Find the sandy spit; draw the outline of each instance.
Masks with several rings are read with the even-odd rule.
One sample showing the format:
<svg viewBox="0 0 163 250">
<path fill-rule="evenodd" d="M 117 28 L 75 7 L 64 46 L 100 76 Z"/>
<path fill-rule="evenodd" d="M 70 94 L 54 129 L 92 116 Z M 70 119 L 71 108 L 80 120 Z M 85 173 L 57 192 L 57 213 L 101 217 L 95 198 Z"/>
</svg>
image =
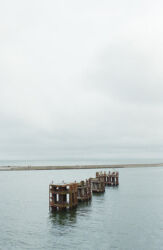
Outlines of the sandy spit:
<svg viewBox="0 0 163 250">
<path fill-rule="evenodd" d="M 77 165 L 53 166 L 0 166 L 0 171 L 19 171 L 36 170 L 62 170 L 79 169 L 92 169 L 109 168 L 129 168 L 146 167 L 163 167 L 163 163 L 158 163 L 156 164 L 125 164 L 107 165 Z"/>
</svg>

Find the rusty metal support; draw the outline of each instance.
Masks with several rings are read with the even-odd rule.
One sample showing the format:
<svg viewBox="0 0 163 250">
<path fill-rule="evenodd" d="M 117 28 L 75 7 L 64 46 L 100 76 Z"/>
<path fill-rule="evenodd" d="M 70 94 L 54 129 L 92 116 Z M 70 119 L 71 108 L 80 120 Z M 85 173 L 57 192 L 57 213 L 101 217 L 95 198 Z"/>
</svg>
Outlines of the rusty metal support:
<svg viewBox="0 0 163 250">
<path fill-rule="evenodd" d="M 49 210 L 52 211 L 63 210 L 69 208 L 67 209 L 71 209 L 77 206 L 78 202 L 77 197 L 77 190 L 78 184 L 76 183 L 71 183 L 69 184 L 62 184 L 58 185 L 50 184 L 49 187 Z"/>
<path fill-rule="evenodd" d="M 91 178 L 91 182 L 92 192 L 95 193 L 101 193 L 105 192 L 105 184 L 103 180 L 98 178 Z"/>
<path fill-rule="evenodd" d="M 92 197 L 92 195 L 91 184 L 89 180 L 84 181 L 86 182 L 82 181 L 79 183 L 78 184 L 78 195 L 77 197 L 78 201 L 87 201 L 91 199 Z"/>
<path fill-rule="evenodd" d="M 92 197 L 92 193 L 104 193 L 105 191 L 105 187 L 106 185 L 111 186 L 118 186 L 119 184 L 119 172 L 115 171 L 116 172 L 111 172 L 109 171 L 108 173 L 104 172 L 96 172 L 96 178 L 90 178 L 89 180 L 83 181 L 79 183 L 59 184 L 60 185 L 50 184 L 49 187 L 49 210 L 52 211 L 58 211 L 66 209 L 71 209 L 77 206 L 79 200 L 80 201 L 87 201 L 91 199 Z"/>
<path fill-rule="evenodd" d="M 112 172 L 112 174 L 109 170 L 109 173 L 107 175 L 106 180 L 107 178 L 106 185 L 111 186 L 118 186 L 119 184 L 119 172 Z"/>
</svg>

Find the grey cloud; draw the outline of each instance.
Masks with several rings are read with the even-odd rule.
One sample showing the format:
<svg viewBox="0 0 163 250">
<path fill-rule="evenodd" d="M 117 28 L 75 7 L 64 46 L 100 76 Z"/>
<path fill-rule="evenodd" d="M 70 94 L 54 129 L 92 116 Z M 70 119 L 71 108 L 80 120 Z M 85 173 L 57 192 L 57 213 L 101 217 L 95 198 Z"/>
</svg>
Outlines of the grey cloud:
<svg viewBox="0 0 163 250">
<path fill-rule="evenodd" d="M 96 88 L 100 91 L 103 91 L 104 94 L 112 95 L 116 98 L 119 98 L 127 102 L 140 104 L 145 103 L 149 104 L 154 105 L 158 103 L 162 103 L 163 83 L 162 69 L 160 67 L 160 63 L 162 66 L 163 60 L 162 54 L 158 57 L 158 61 L 154 60 L 154 54 L 150 51 L 143 51 L 136 48 L 129 43 L 128 42 L 124 43 L 120 41 L 105 49 L 100 55 L 98 55 L 90 71 L 88 71 L 85 77 L 87 87 L 91 87 Z"/>
<path fill-rule="evenodd" d="M 79 3 L 75 1 L 29 1 L 25 3 L 17 0 L 13 2 L 9 0 L 2 3 L 2 7 L 0 11 L 0 50 L 1 54 L 0 63 L 0 159 L 49 159 L 66 157 L 71 158 L 101 158 L 162 157 L 163 125 L 163 106 L 162 99 L 163 85 L 162 68 L 163 58 L 162 47 L 163 37 L 161 33 L 163 20 L 161 11 L 162 1 L 138 1 L 134 3 L 126 0 L 117 2 L 105 1 L 83 1 Z"/>
</svg>

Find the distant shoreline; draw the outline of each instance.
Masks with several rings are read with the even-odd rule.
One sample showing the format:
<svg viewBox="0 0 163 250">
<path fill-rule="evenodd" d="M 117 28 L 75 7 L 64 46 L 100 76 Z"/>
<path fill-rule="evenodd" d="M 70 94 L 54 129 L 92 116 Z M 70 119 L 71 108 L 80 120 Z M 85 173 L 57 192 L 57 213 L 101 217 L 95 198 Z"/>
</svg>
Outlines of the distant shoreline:
<svg viewBox="0 0 163 250">
<path fill-rule="evenodd" d="M 154 164 L 122 164 L 104 165 L 73 165 L 55 166 L 0 166 L 0 171 L 25 171 L 42 170 L 70 170 L 75 169 L 73 170 L 84 169 L 96 169 L 113 168 L 129 168 L 146 167 L 163 167 L 163 163 L 156 163 Z"/>
</svg>

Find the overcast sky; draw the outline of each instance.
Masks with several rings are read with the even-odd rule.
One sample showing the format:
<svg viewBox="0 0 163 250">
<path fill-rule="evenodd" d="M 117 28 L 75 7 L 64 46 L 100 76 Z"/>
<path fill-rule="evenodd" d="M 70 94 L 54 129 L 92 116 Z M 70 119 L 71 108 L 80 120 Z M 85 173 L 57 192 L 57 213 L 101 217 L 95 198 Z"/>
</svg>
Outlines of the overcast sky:
<svg viewBox="0 0 163 250">
<path fill-rule="evenodd" d="M 5 0 L 0 3 L 0 159 L 54 159 L 58 157 L 113 158 L 162 158 L 163 144 L 163 14 L 163 2 L 158 0 L 139 0 L 135 1 L 129 0 L 84 0 L 80 1 L 72 0 L 66 1 L 44 0 Z"/>
</svg>

